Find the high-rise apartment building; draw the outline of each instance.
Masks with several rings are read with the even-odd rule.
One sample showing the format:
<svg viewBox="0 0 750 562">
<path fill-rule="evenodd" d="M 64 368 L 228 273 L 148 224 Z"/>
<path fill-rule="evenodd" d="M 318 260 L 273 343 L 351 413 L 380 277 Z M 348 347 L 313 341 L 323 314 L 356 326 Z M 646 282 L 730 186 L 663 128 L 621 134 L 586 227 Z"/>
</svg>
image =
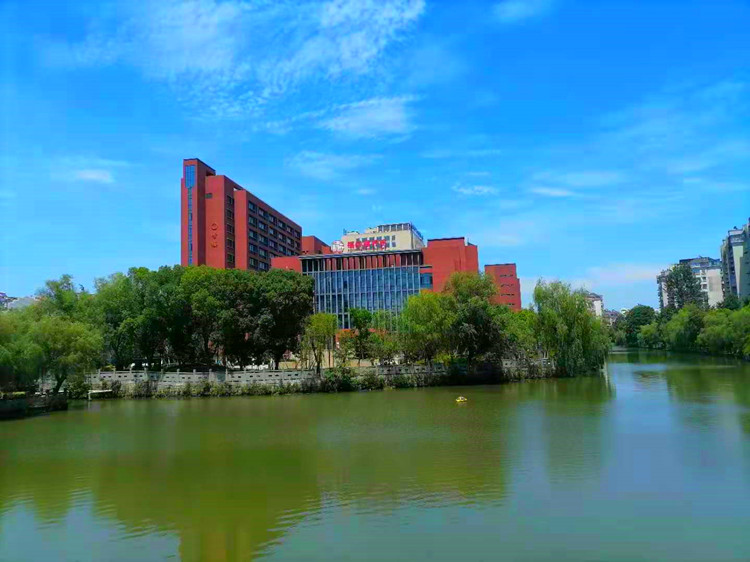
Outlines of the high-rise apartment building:
<svg viewBox="0 0 750 562">
<path fill-rule="evenodd" d="M 693 274 L 699 282 L 701 290 L 706 296 L 706 300 L 709 306 L 715 306 L 723 301 L 722 278 L 722 264 L 721 260 L 712 258 L 699 256 L 699 257 L 679 260 L 678 265 L 685 265 L 689 266 Z M 667 288 L 666 280 L 671 268 L 661 272 L 657 277 L 657 282 L 660 306 L 661 310 L 672 305 Z"/>
<path fill-rule="evenodd" d="M 733 295 L 743 299 L 750 297 L 750 247 L 750 219 L 744 227 L 730 229 L 720 248 L 723 292 L 725 296 Z"/>
<path fill-rule="evenodd" d="M 197 158 L 183 160 L 183 176 L 181 182 L 181 264 L 186 265 L 206 265 L 218 268 L 237 268 L 264 271 L 270 268 L 271 259 L 278 256 L 288 256 L 301 254 L 302 229 L 299 225 L 224 175 L 216 175 L 215 170 Z"/>
</svg>

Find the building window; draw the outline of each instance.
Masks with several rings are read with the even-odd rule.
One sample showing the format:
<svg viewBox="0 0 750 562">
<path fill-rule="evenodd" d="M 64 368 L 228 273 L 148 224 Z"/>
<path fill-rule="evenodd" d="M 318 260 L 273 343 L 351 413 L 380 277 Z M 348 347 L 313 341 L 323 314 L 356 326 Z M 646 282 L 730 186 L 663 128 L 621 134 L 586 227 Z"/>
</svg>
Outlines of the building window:
<svg viewBox="0 0 750 562">
<path fill-rule="evenodd" d="M 249 251 L 252 253 L 257 254 L 258 252 L 258 247 L 254 244 L 249 244 Z"/>
<path fill-rule="evenodd" d="M 270 227 L 269 227 L 268 231 L 270 236 L 275 236 L 276 232 L 274 228 Z"/>
<path fill-rule="evenodd" d="M 249 237 L 257 241 L 258 235 L 256 231 L 249 230 L 248 233 Z"/>
<path fill-rule="evenodd" d="M 265 223 L 261 222 L 259 222 L 258 225 L 259 229 L 265 231 L 267 230 L 267 227 Z"/>
<path fill-rule="evenodd" d="M 257 224 L 257 219 L 254 217 L 248 217 L 248 223 L 253 226 L 256 226 Z"/>
<path fill-rule="evenodd" d="M 263 245 L 268 245 L 268 238 L 264 236 L 260 236 L 260 243 L 265 244 Z"/>
<path fill-rule="evenodd" d="M 250 202 L 249 201 L 248 206 L 249 211 L 253 212 L 257 212 L 257 207 L 254 203 Z"/>
<path fill-rule="evenodd" d="M 260 248 L 259 251 L 259 255 L 262 257 L 267 258 L 268 254 L 266 250 L 262 248 Z"/>
</svg>

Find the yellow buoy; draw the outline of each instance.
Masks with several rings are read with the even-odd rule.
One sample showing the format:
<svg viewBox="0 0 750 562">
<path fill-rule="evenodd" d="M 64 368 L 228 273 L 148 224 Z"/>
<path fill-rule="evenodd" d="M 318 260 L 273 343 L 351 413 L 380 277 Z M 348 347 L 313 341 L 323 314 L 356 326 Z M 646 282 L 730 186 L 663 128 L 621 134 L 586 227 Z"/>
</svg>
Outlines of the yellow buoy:
<svg viewBox="0 0 750 562">
<path fill-rule="evenodd" d="M 455 401 L 458 403 L 463 403 L 468 401 L 468 399 L 467 398 L 463 396 L 458 396 Z"/>
</svg>

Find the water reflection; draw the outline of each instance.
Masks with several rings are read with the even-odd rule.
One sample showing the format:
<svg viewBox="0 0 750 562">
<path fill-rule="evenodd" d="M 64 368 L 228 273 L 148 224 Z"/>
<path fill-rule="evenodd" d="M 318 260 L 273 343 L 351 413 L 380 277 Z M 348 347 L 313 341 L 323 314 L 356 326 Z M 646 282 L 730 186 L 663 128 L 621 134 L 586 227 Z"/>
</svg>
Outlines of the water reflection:
<svg viewBox="0 0 750 562">
<path fill-rule="evenodd" d="M 74 542 L 95 546 L 68 559 L 97 559 L 96 553 L 115 545 L 113 559 L 142 558 L 141 552 L 178 556 L 181 560 L 249 560 L 280 553 L 291 537 L 317 532 L 342 516 L 349 521 L 398 520 L 408 511 L 416 522 L 430 520 L 424 513 L 450 513 L 451 526 L 461 535 L 475 533 L 483 517 L 507 527 L 524 514 L 544 531 L 556 518 L 547 508 L 564 496 L 566 509 L 574 513 L 584 499 L 612 493 L 607 510 L 619 504 L 627 478 L 647 465 L 654 471 L 656 458 L 677 475 L 686 466 L 691 479 L 708 467 L 741 490 L 747 483 L 741 451 L 750 452 L 746 435 L 750 427 L 748 366 L 707 359 L 640 353 L 613 354 L 607 377 L 538 381 L 500 386 L 302 396 L 196 400 L 99 402 L 59 414 L 0 424 L 0 560 L 25 559 L 9 549 L 9 532 L 29 548 L 27 559 L 45 559 L 34 546 L 46 541 L 69 553 Z M 673 449 L 650 449 L 644 435 L 668 437 Z M 487 548 L 498 538 L 495 531 L 474 538 Z M 695 449 L 711 454 L 717 463 L 703 466 Z M 684 428 L 708 432 L 701 442 Z M 458 393 L 470 397 L 466 406 L 453 402 Z M 592 511 L 592 522 L 604 518 Z M 340 541 L 357 539 L 347 534 Z"/>
</svg>

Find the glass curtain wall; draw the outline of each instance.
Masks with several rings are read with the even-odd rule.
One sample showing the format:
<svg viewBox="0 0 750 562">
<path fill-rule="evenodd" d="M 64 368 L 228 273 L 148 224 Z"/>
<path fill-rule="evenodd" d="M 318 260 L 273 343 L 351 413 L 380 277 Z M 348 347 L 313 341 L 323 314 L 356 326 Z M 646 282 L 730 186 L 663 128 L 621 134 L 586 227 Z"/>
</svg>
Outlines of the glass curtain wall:
<svg viewBox="0 0 750 562">
<path fill-rule="evenodd" d="M 324 271 L 310 271 L 305 273 L 315 279 L 315 301 L 316 311 L 334 314 L 338 317 L 339 328 L 350 329 L 349 308 L 363 308 L 372 312 L 381 311 L 401 312 L 409 295 L 418 294 L 421 289 L 432 289 L 431 274 L 420 274 L 420 265 L 371 269 Z"/>
</svg>

